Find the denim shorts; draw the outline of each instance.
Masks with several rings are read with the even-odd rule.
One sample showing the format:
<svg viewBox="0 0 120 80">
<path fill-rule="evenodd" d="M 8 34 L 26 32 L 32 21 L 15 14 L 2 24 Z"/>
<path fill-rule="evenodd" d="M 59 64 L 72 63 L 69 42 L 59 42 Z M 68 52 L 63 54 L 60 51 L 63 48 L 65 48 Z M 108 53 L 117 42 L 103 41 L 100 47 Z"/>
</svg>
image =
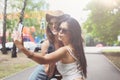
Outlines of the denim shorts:
<svg viewBox="0 0 120 80">
<path fill-rule="evenodd" d="M 29 77 L 28 80 L 49 80 L 48 76 L 47 75 L 44 70 L 45 70 L 45 69 L 44 65 L 38 65 Z"/>
</svg>

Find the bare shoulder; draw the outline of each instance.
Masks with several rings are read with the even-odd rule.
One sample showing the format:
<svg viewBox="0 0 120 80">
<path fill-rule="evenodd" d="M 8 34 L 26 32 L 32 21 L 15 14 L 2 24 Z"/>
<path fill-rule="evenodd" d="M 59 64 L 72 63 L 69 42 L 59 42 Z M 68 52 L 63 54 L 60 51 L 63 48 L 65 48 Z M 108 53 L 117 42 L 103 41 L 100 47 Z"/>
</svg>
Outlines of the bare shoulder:
<svg viewBox="0 0 120 80">
<path fill-rule="evenodd" d="M 66 57 L 67 50 L 66 47 L 60 47 L 59 49 L 55 50 L 55 51 L 50 53 L 50 54 L 45 55 L 46 58 L 50 60 L 49 61 L 51 60 L 56 62 L 57 61 L 58 61 Z"/>
<path fill-rule="evenodd" d="M 62 46 L 64 47 L 60 47 L 60 48 L 53 52 L 54 57 L 56 57 L 56 55 L 59 60 L 66 57 L 67 55 L 67 50 L 66 46 Z"/>
<path fill-rule="evenodd" d="M 67 53 L 67 49 L 66 46 L 62 46 L 64 47 L 59 47 L 61 48 L 57 49 L 57 51 L 65 53 L 66 51 Z"/>
</svg>

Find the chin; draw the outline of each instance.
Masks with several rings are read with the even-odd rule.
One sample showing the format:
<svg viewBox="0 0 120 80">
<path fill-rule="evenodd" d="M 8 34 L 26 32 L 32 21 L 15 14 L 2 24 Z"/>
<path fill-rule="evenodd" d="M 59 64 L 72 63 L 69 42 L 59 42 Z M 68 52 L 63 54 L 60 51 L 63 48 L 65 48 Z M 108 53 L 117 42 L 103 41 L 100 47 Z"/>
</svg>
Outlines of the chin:
<svg viewBox="0 0 120 80">
<path fill-rule="evenodd" d="M 53 35 L 57 35 L 57 32 L 52 32 Z"/>
<path fill-rule="evenodd" d="M 59 36 L 58 40 L 62 41 L 62 40 Z"/>
<path fill-rule="evenodd" d="M 57 33 L 53 33 L 53 35 L 57 35 Z"/>
</svg>

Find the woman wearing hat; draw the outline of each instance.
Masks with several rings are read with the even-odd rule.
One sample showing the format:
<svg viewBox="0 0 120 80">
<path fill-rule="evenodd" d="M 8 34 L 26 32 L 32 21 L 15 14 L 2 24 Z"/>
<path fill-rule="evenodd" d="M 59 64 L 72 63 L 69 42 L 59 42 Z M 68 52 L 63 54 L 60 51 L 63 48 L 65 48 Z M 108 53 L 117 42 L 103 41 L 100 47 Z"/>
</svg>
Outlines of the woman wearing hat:
<svg viewBox="0 0 120 80">
<path fill-rule="evenodd" d="M 86 77 L 87 79 L 87 64 L 85 55 L 84 50 L 83 43 L 82 32 L 81 27 L 78 21 L 72 17 L 70 17 L 64 21 L 60 24 L 58 38 L 58 39 L 65 45 L 61 47 L 53 52 L 49 53 L 51 54 L 47 54 L 44 56 L 42 56 L 38 54 L 35 54 L 35 53 L 28 50 L 22 45 L 20 41 L 16 39 L 14 40 L 15 44 L 17 47 L 19 49 L 29 58 L 36 62 L 40 64 L 46 64 L 55 63 L 56 61 L 56 65 L 58 70 L 62 76 L 62 79 L 60 80 L 85 80 Z"/>
<path fill-rule="evenodd" d="M 48 24 L 46 29 L 47 39 L 48 40 L 46 40 L 42 43 L 41 52 L 43 54 L 39 54 L 41 55 L 45 56 L 44 55 L 49 53 L 61 47 L 62 45 L 62 44 L 58 39 L 58 32 L 60 23 L 65 20 L 70 16 L 66 14 L 65 14 L 61 11 L 57 10 L 59 11 L 50 11 L 46 13 L 46 20 Z M 56 72 L 56 70 L 55 63 L 50 63 L 52 64 L 40 65 L 39 65 L 34 71 L 29 78 L 29 80 L 49 80 L 51 78 L 56 77 L 54 76 Z M 58 80 L 62 77 L 60 75 Z"/>
</svg>

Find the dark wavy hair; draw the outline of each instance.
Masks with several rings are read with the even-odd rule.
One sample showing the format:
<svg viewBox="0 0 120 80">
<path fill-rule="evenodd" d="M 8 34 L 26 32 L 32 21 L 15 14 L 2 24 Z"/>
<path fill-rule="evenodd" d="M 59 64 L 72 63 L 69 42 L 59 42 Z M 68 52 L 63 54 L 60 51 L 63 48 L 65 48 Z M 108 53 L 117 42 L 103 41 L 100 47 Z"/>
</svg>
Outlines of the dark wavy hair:
<svg viewBox="0 0 120 80">
<path fill-rule="evenodd" d="M 78 70 L 79 68 L 81 70 L 82 68 L 84 76 L 87 77 L 87 64 L 85 55 L 83 47 L 83 39 L 81 33 L 82 35 L 81 27 L 77 20 L 71 17 L 71 18 L 68 19 L 64 22 L 67 22 L 68 28 L 70 35 L 70 43 L 72 44 L 73 50 L 77 59 L 79 60 L 77 60 L 77 64 L 79 64 Z"/>
</svg>

